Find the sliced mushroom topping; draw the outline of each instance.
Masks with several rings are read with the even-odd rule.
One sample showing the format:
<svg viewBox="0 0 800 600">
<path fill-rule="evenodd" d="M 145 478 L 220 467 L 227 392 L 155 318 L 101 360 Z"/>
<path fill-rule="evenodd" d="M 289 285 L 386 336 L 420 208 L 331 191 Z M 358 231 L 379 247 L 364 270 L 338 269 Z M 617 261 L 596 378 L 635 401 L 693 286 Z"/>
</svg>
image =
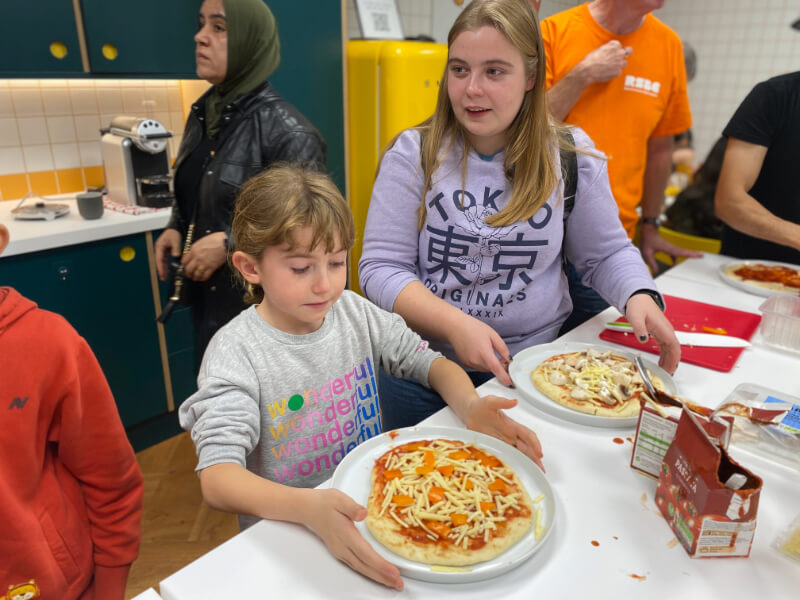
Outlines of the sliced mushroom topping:
<svg viewBox="0 0 800 600">
<path fill-rule="evenodd" d="M 571 354 L 564 358 L 565 363 L 571 367 L 575 367 L 576 364 L 578 360 L 579 355 Z"/>
<path fill-rule="evenodd" d="M 628 385 L 631 381 L 631 376 L 623 372 L 612 371 L 613 373 L 612 378 L 615 384 L 622 385 Z"/>
<path fill-rule="evenodd" d="M 551 384 L 558 385 L 564 385 L 569 383 L 569 379 L 566 374 L 557 370 L 550 373 L 548 379 Z"/>
<path fill-rule="evenodd" d="M 580 387 L 576 387 L 571 391 L 570 395 L 573 399 L 580 400 L 589 400 L 589 394 L 585 390 Z"/>
<path fill-rule="evenodd" d="M 599 358 L 604 356 L 602 353 L 593 348 L 590 348 L 584 353 L 591 358 Z"/>
</svg>

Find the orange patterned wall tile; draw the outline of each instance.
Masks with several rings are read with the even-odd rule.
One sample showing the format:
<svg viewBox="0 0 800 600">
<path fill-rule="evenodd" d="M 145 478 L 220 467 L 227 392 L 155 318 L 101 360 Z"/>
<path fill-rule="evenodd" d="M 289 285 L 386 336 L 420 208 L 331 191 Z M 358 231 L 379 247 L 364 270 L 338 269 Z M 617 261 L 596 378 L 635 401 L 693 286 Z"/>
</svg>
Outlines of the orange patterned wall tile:
<svg viewBox="0 0 800 600">
<path fill-rule="evenodd" d="M 54 171 L 41 171 L 37 172 L 29 172 L 28 175 L 30 183 L 31 191 L 39 195 L 52 195 L 58 193 L 58 188 Z"/>
<path fill-rule="evenodd" d="M 27 176 L 23 173 L 19 174 L 0 175 L 0 192 L 3 200 L 20 200 L 29 190 Z"/>
<path fill-rule="evenodd" d="M 95 166 L 91 167 L 84 167 L 83 170 L 86 186 L 102 187 L 104 184 L 104 171 L 102 166 Z"/>
<path fill-rule="evenodd" d="M 61 193 L 81 192 L 85 189 L 82 168 L 73 168 L 69 169 L 56 170 L 56 175 L 60 194 Z"/>
</svg>

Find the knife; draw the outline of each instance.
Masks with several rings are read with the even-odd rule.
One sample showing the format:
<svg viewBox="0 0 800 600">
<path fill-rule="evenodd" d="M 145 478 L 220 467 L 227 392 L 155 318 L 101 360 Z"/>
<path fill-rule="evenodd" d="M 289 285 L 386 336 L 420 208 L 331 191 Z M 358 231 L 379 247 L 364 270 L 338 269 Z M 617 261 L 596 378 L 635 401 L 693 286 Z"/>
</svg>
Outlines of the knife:
<svg viewBox="0 0 800 600">
<path fill-rule="evenodd" d="M 680 331 L 676 330 L 675 333 L 678 340 L 681 345 L 708 347 L 746 347 L 750 345 L 748 341 L 744 339 L 732 336 L 715 334 Z M 633 334 L 633 330 L 630 323 L 617 321 L 606 323 L 606 328 L 610 330 L 624 332 Z"/>
</svg>

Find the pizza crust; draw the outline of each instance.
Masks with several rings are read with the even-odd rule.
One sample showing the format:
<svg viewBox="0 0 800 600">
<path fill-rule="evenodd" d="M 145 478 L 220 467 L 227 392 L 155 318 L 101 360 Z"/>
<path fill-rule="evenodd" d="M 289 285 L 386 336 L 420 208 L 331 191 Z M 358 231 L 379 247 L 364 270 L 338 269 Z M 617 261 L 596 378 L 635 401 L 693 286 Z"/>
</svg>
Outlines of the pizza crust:
<svg viewBox="0 0 800 600">
<path fill-rule="evenodd" d="M 740 263 L 736 263 L 727 266 L 723 269 L 723 273 L 728 277 L 734 280 L 743 282 L 754 286 L 777 291 L 797 293 L 800 291 L 800 288 L 784 285 L 778 282 L 764 281 L 742 277 L 735 272 L 739 269 L 748 265 Z M 800 270 L 797 275 L 800 276 Z M 766 264 L 764 267 L 769 268 Z M 755 265 L 749 265 L 750 266 L 757 266 Z"/>
<path fill-rule="evenodd" d="M 429 565 L 466 566 L 496 558 L 531 532 L 534 520 L 534 504 L 521 482 L 512 470 L 490 453 L 471 444 L 449 440 L 429 440 L 423 442 L 421 453 L 433 452 L 436 468 L 429 474 L 417 474 L 413 462 L 405 464 L 396 484 L 385 479 L 386 465 L 392 461 L 391 454 L 411 454 L 404 449 L 416 442 L 392 449 L 379 458 L 371 473 L 371 491 L 367 506 L 366 526 L 377 541 L 396 554 L 404 558 Z M 432 486 L 445 491 L 442 501 L 431 504 L 429 494 Z M 503 493 L 487 489 L 486 481 L 501 479 L 505 486 Z M 393 501 L 400 496 L 415 497 L 414 505 L 398 506 Z M 470 520 L 466 525 L 454 525 L 452 514 L 467 515 Z M 494 502 L 495 510 L 483 512 L 478 509 L 480 502 Z M 496 466 L 482 465 L 473 450 L 490 459 Z M 450 455 L 460 451 L 473 453 L 469 458 L 450 459 Z M 453 472 L 446 476 L 437 467 L 451 467 Z M 466 479 L 474 482 L 471 491 L 464 490 Z M 466 532 L 478 529 L 470 535 Z"/>
<path fill-rule="evenodd" d="M 629 359 L 611 352 L 601 353 L 593 349 L 585 351 L 568 353 L 552 356 L 538 365 L 531 374 L 531 379 L 537 389 L 554 401 L 570 409 L 587 414 L 605 417 L 633 417 L 639 414 L 640 406 L 639 396 L 646 390 L 635 366 Z M 650 378 L 656 388 L 665 392 L 664 381 L 648 370 Z"/>
</svg>

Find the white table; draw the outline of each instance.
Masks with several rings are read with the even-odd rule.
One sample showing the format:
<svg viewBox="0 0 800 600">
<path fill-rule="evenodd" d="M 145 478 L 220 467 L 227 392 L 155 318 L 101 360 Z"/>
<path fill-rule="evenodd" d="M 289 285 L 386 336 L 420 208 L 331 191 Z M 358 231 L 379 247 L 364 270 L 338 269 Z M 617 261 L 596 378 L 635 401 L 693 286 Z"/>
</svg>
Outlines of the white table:
<svg viewBox="0 0 800 600">
<path fill-rule="evenodd" d="M 800 581 L 800 565 L 769 547 L 776 535 L 800 511 L 800 479 L 798 472 L 732 448 L 732 455 L 764 479 L 751 557 L 727 559 L 689 559 L 654 504 L 655 481 L 634 472 L 629 466 L 631 443 L 615 444 L 612 438 L 633 436 L 630 429 L 600 429 L 563 422 L 521 401 L 509 414 L 537 431 L 544 448 L 547 475 L 557 497 L 557 520 L 553 534 L 542 549 L 521 566 L 497 578 L 465 585 L 432 584 L 406 578 L 404 592 L 391 591 L 358 575 L 332 557 L 321 542 L 304 528 L 286 523 L 262 521 L 161 582 L 160 589 L 163 600 L 200 600 L 229 596 L 232 590 L 243 597 L 328 598 L 447 598 L 472 599 L 591 598 L 595 599 L 652 598 L 794 598 Z M 680 393 L 705 406 L 715 406 L 740 382 L 757 382 L 787 393 L 800 396 L 800 359 L 756 346 L 746 349 L 732 373 L 723 373 L 683 363 L 674 376 Z M 664 293 L 755 311 L 761 299 L 727 286 L 709 285 L 691 277 L 720 258 L 707 257 L 669 272 L 657 280 Z M 619 315 L 610 308 L 562 338 L 570 341 L 601 342 L 597 337 L 605 322 Z M 464 427 L 448 408 L 427 419 L 428 424 Z M 480 393 L 514 394 L 494 380 L 480 387 Z"/>
<path fill-rule="evenodd" d="M 144 591 L 131 599 L 132 600 L 162 600 L 162 598 L 153 588 L 149 588 Z"/>
</svg>

